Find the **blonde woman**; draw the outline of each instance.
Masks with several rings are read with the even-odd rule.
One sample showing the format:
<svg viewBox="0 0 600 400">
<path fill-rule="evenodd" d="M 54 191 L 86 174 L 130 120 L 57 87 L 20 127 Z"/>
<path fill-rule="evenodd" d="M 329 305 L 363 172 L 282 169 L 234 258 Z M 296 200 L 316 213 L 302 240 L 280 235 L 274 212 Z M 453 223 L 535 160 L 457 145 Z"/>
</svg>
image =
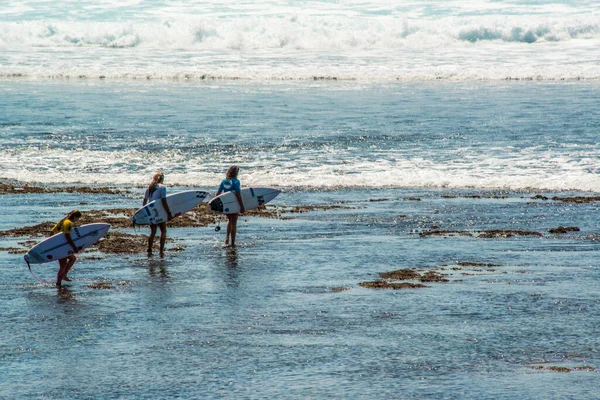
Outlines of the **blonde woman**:
<svg viewBox="0 0 600 400">
<path fill-rule="evenodd" d="M 161 200 L 163 206 L 167 212 L 169 221 L 173 218 L 166 201 L 166 188 L 162 184 L 164 181 L 164 174 L 161 172 L 157 172 L 153 177 L 145 193 L 142 206 L 144 206 L 148 203 L 155 200 Z M 147 249 L 148 257 L 152 256 L 153 245 L 157 230 L 159 227 L 161 232 L 160 241 L 160 257 L 164 257 L 164 249 L 166 240 L 167 226 L 167 222 L 162 222 L 158 224 L 151 224 L 150 227 L 151 232 L 148 238 L 148 247 Z"/>
<path fill-rule="evenodd" d="M 241 183 L 237 178 L 239 171 L 239 167 L 236 165 L 232 165 L 228 170 L 225 177 L 220 185 L 216 197 L 222 193 L 231 191 L 234 192 L 237 199 L 240 205 L 240 213 L 244 213 L 245 210 L 241 196 Z M 235 242 L 237 230 L 237 221 L 239 216 L 238 212 L 233 214 L 226 214 L 228 221 L 225 245 L 229 245 L 231 237 L 231 247 L 235 247 Z"/>
</svg>

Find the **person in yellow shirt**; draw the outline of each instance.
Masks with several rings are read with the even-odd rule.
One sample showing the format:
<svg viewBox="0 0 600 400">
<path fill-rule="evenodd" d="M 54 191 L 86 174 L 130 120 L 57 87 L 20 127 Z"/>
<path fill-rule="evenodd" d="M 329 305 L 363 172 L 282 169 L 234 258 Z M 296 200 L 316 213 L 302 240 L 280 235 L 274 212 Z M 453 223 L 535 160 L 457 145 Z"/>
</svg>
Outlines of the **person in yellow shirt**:
<svg viewBox="0 0 600 400">
<path fill-rule="evenodd" d="M 57 275 L 56 285 L 61 286 L 63 280 L 69 282 L 72 280 L 66 276 L 77 260 L 75 253 L 79 253 L 79 250 L 73 241 L 70 234 L 75 222 L 82 216 L 81 212 L 77 210 L 73 210 L 64 218 L 55 225 L 51 231 L 52 235 L 59 233 L 64 233 L 67 241 L 73 250 L 73 253 L 66 257 L 59 260 L 59 269 Z"/>
</svg>

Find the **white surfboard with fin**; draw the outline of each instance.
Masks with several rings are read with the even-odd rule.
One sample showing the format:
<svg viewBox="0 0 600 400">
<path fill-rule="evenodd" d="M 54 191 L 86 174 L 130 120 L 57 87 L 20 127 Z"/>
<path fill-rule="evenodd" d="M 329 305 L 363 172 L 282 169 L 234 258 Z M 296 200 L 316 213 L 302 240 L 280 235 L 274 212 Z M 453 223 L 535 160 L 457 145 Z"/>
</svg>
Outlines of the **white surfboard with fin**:
<svg viewBox="0 0 600 400">
<path fill-rule="evenodd" d="M 240 191 L 245 210 L 251 210 L 269 202 L 275 198 L 281 191 L 273 188 L 245 188 Z M 241 209 L 234 192 L 226 192 L 214 198 L 208 203 L 212 211 L 219 214 L 224 214 L 239 213 Z"/>
<path fill-rule="evenodd" d="M 186 191 L 167 195 L 165 198 L 170 211 L 173 218 L 179 216 L 195 207 L 202 202 L 210 200 L 210 193 L 202 191 Z M 168 221 L 168 215 L 160 199 L 150 202 L 141 208 L 137 210 L 132 219 L 134 225 L 145 225 L 156 224 Z"/>
<path fill-rule="evenodd" d="M 66 239 L 65 234 L 61 232 L 42 241 L 29 250 L 24 257 L 25 261 L 29 264 L 40 264 L 59 260 L 73 254 L 73 249 Z M 105 236 L 111 225 L 106 223 L 94 223 L 80 226 L 74 226 L 71 231 L 70 236 L 74 243 L 80 251 L 98 242 L 101 238 Z"/>
</svg>

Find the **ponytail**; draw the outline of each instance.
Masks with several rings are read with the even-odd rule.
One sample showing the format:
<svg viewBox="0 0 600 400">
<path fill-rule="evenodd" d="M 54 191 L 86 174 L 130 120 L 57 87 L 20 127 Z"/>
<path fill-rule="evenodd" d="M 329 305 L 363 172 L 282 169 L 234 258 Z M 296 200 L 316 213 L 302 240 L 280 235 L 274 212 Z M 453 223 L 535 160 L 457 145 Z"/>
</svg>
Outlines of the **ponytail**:
<svg viewBox="0 0 600 400">
<path fill-rule="evenodd" d="M 161 172 L 157 172 L 153 177 L 148 187 L 148 195 L 150 195 L 155 191 L 159 184 L 163 182 L 164 180 L 164 174 Z"/>
</svg>

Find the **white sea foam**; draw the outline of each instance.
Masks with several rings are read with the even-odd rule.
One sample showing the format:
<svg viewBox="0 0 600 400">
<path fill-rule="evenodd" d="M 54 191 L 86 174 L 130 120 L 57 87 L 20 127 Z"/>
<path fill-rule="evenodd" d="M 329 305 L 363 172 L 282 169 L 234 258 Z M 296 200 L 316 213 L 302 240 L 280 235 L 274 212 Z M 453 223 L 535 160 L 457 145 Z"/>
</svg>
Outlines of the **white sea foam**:
<svg viewBox="0 0 600 400">
<path fill-rule="evenodd" d="M 176 20 L 107 22 L 103 21 L 36 20 L 32 21 L 4 22 L 0 31 L 0 44 L 7 45 L 17 44 L 23 47 L 101 47 L 112 48 L 135 47 L 186 50 L 241 50 L 280 49 L 336 51 L 348 49 L 371 49 L 438 48 L 452 44 L 486 42 L 511 42 L 522 43 L 555 42 L 600 38 L 600 20 L 594 16 L 551 16 L 547 17 L 511 16 L 455 17 L 415 20 L 403 15 L 374 17 L 322 16 L 285 16 L 281 15 L 222 19 L 217 17 L 180 17 Z"/>
<path fill-rule="evenodd" d="M 279 160 L 275 157 L 267 158 L 252 158 L 222 161 L 213 161 L 213 155 L 195 157 L 175 151 L 166 151 L 159 155 L 136 151 L 115 153 L 100 151 L 79 150 L 68 154 L 60 150 L 29 149 L 25 151 L 0 152 L 0 162 L 1 178 L 48 184 L 64 184 L 77 183 L 93 185 L 115 185 L 136 186 L 145 185 L 151 175 L 160 169 L 164 172 L 170 185 L 201 187 L 211 187 L 218 183 L 230 162 L 239 162 L 243 167 L 243 181 L 245 185 L 301 187 L 313 189 L 364 187 L 411 187 L 504 189 L 575 190 L 600 192 L 600 175 L 593 154 L 586 151 L 581 153 L 579 157 L 565 157 L 549 152 L 524 151 L 504 156 L 465 154 L 449 161 L 437 161 L 416 156 L 409 159 L 398 159 L 389 157 L 368 161 L 357 159 L 340 159 L 340 152 L 333 155 L 315 154 L 296 159 Z M 335 159 L 339 161 L 329 163 L 317 162 L 318 159 Z"/>
<path fill-rule="evenodd" d="M 49 8 L 33 12 L 12 1 L 13 13 L 0 20 L 0 77 L 139 79 L 217 79 L 282 80 L 330 79 L 370 81 L 539 79 L 546 80 L 575 79 L 600 79 L 600 65 L 592 55 L 600 45 L 600 20 L 595 12 L 589 12 L 592 3 L 582 3 L 576 8 L 563 7 L 559 11 L 540 5 L 519 9 L 509 4 L 476 2 L 434 2 L 428 6 L 425 2 L 414 1 L 405 7 L 391 7 L 382 2 L 332 4 L 308 2 L 316 8 L 301 8 L 305 1 L 292 6 L 276 3 L 239 4 L 230 8 L 220 2 L 181 4 L 168 2 L 161 6 L 145 6 L 137 1 L 122 5 L 104 1 L 108 10 L 104 12 L 85 1 L 80 12 L 88 18 L 78 20 Z"/>
</svg>

